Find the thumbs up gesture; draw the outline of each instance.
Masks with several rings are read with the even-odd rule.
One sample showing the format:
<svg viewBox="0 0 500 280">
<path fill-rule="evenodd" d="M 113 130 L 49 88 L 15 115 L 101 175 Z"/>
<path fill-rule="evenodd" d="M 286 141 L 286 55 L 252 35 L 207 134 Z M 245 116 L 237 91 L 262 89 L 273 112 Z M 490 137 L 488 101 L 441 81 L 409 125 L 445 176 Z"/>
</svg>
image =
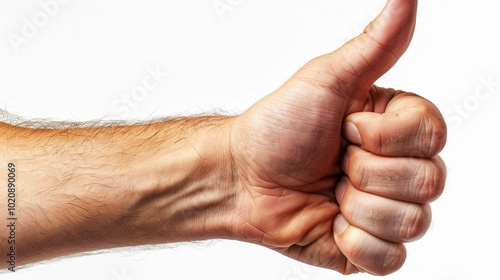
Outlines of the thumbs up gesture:
<svg viewBox="0 0 500 280">
<path fill-rule="evenodd" d="M 262 245 L 303 262 L 335 270 L 345 274 L 360 272 L 382 275 L 394 272 L 402 266 L 406 257 L 404 243 L 423 237 L 430 224 L 431 216 L 430 203 L 443 192 L 446 174 L 445 166 L 438 154 L 446 143 L 446 125 L 440 112 L 432 103 L 413 93 L 377 87 L 373 83 L 392 67 L 403 54 L 410 43 L 415 27 L 417 0 L 389 0 L 386 6 L 374 21 L 369 24 L 363 33 L 335 51 L 313 59 L 304 66 L 281 87 L 232 120 L 230 139 L 235 188 L 239 189 L 235 216 L 230 229 L 233 238 Z"/>
</svg>

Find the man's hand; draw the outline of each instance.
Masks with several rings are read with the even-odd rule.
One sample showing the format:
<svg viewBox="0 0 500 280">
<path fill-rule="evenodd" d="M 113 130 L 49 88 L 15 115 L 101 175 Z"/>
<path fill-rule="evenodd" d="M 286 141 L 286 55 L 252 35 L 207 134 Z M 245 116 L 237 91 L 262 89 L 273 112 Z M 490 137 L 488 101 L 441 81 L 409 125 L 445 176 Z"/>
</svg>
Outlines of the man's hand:
<svg viewBox="0 0 500 280">
<path fill-rule="evenodd" d="M 239 193 L 235 220 L 232 231 L 235 238 L 260 244 L 307 263 L 337 270 L 346 274 L 363 271 L 375 274 L 387 274 L 401 268 L 407 254 L 402 243 L 417 239 L 425 233 L 429 226 L 431 218 L 429 203 L 440 195 L 443 190 L 445 178 L 445 166 L 437 154 L 444 146 L 446 139 L 446 126 L 440 113 L 430 102 L 414 94 L 376 87 L 372 84 L 394 65 L 408 47 L 414 30 L 417 6 L 417 0 L 389 0 L 386 7 L 362 34 L 334 52 L 314 59 L 297 72 L 289 81 L 234 120 L 231 137 L 231 149 Z"/>
<path fill-rule="evenodd" d="M 8 261 L 0 260 L 0 267 L 12 270 L 29 263 L 77 253 L 119 247 L 220 238 L 231 238 L 263 245 L 304 262 L 336 270 L 346 274 L 361 271 L 377 274 L 387 274 L 399 268 L 406 258 L 403 243 L 421 237 L 428 228 L 431 217 L 429 203 L 443 192 L 445 177 L 444 163 L 437 155 L 446 142 L 446 126 L 436 106 L 414 94 L 376 87 L 372 84 L 394 65 L 410 43 L 415 23 L 417 0 L 389 0 L 386 8 L 364 33 L 335 52 L 313 59 L 280 88 L 237 117 L 201 117 L 128 125 L 72 125 L 54 128 L 49 125 L 14 125 L 0 122 L 0 166 L 16 165 L 16 179 L 9 192 L 15 194 L 15 231 L 0 230 L 0 252 L 13 252 Z M 7 172 L 0 172 L 0 182 L 7 182 Z M 6 221 L 10 214 L 1 210 L 0 220 Z"/>
</svg>

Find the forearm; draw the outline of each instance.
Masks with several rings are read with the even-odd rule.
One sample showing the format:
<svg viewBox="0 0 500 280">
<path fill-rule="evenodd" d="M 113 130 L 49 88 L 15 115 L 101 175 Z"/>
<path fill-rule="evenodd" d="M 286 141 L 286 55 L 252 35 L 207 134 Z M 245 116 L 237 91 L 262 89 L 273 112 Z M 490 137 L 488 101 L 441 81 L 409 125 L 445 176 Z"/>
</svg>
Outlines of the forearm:
<svg viewBox="0 0 500 280">
<path fill-rule="evenodd" d="M 197 118 L 130 126 L 63 129 L 32 129 L 1 125 L 0 141 L 2 172 L 0 177 L 4 185 L 8 181 L 6 168 L 9 162 L 15 164 L 16 218 L 16 266 L 65 255 L 86 251 L 117 247 L 206 239 L 227 236 L 234 202 L 234 193 L 227 134 L 230 118 Z M 2 255 L 13 245 L 8 243 L 9 231 L 4 227 L 0 232 L 0 243 Z M 0 221 L 6 222 L 9 214 L 3 202 L 4 209 L 0 209 Z M 1 267 L 5 268 L 9 264 L 2 260 Z M 1 197 L 6 197 L 7 192 L 5 188 Z"/>
</svg>

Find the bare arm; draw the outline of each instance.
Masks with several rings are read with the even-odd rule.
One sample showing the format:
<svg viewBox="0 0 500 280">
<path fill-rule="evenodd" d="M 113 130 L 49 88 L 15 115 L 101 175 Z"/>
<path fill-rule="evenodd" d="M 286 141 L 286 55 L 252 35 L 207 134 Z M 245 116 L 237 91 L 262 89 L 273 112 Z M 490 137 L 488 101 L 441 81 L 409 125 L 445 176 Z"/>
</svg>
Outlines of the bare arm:
<svg viewBox="0 0 500 280">
<path fill-rule="evenodd" d="M 230 164 L 227 160 L 228 142 L 227 128 L 230 118 L 209 117 L 187 119 L 139 125 L 65 129 L 32 129 L 0 124 L 0 144 L 1 182 L 5 184 L 8 180 L 8 163 L 15 167 L 15 192 L 15 213 L 11 217 L 5 203 L 0 211 L 0 221 L 14 223 L 15 236 L 9 240 L 10 230 L 0 230 L 0 252 L 10 252 L 10 246 L 15 246 L 16 266 L 65 255 L 86 251 L 116 247 L 195 240 L 226 236 L 228 219 L 234 204 L 234 191 L 231 187 Z M 1 268 L 10 267 L 9 263 L 2 260 Z M 5 188 L 1 198 L 8 194 Z M 18 220 L 6 220 L 10 217 Z"/>
<path fill-rule="evenodd" d="M 16 168 L 16 243 L 17 265 L 78 252 L 123 246 L 216 238 L 227 238 L 259 244 L 306 263 L 336 270 L 345 274 L 360 272 L 382 275 L 397 271 L 406 259 L 405 242 L 417 240 L 425 234 L 431 222 L 430 203 L 442 193 L 446 176 L 445 166 L 438 154 L 446 144 L 446 124 L 436 106 L 415 94 L 378 87 L 372 84 L 396 63 L 411 41 L 416 20 L 417 0 L 389 0 L 385 8 L 363 33 L 336 51 L 311 60 L 281 87 L 261 100 L 238 117 L 195 118 L 133 126 L 60 129 L 27 129 L 3 124 L 0 128 L 0 165 L 7 167 L 10 161 Z M 10 250 L 5 231 L 0 231 L 0 251 Z M 0 209 L 0 219 L 7 220 L 7 209 Z M 5 183 L 8 175 L 4 170 L 1 178 Z"/>
</svg>

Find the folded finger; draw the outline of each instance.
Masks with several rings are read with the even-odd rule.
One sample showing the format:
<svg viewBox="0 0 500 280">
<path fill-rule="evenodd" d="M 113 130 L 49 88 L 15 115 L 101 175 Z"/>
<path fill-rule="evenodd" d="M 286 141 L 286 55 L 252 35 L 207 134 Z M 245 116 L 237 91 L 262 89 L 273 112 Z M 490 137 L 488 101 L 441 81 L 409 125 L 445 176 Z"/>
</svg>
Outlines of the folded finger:
<svg viewBox="0 0 500 280">
<path fill-rule="evenodd" d="M 399 156 L 430 157 L 434 156 L 442 150 L 445 144 L 447 131 L 445 122 L 439 110 L 430 102 L 414 94 L 408 93 L 400 93 L 391 99 L 383 113 L 369 112 L 362 112 L 354 113 L 346 117 L 343 128 L 344 137 L 351 142 L 360 146 L 367 151 L 380 155 L 387 156 Z"/>
<path fill-rule="evenodd" d="M 389 198 L 399 200 L 418 203 L 428 203 L 433 201 L 441 195 L 444 189 L 446 178 L 446 168 L 442 159 L 438 156 L 431 158 L 389 157 L 380 156 L 366 151 L 357 146 L 349 145 L 345 154 L 342 163 L 344 173 L 348 176 L 353 186 L 362 191 Z"/>
<path fill-rule="evenodd" d="M 399 269 L 403 264 L 406 258 L 406 250 L 403 244 L 389 242 L 376 237 L 361 229 L 353 225 L 349 224 L 342 214 L 338 214 L 334 221 L 334 238 L 337 245 L 341 252 L 346 256 L 347 260 L 345 267 L 346 272 L 352 272 L 353 270 L 364 271 L 377 275 L 387 275 Z"/>
<path fill-rule="evenodd" d="M 339 183 L 336 188 L 336 198 L 340 208 L 341 212 L 349 223 L 358 227 L 382 239 L 393 242 L 399 243 L 413 241 L 422 237 L 429 228 L 431 220 L 431 210 L 429 204 L 419 204 L 390 199 L 357 190 L 345 176 Z"/>
</svg>

